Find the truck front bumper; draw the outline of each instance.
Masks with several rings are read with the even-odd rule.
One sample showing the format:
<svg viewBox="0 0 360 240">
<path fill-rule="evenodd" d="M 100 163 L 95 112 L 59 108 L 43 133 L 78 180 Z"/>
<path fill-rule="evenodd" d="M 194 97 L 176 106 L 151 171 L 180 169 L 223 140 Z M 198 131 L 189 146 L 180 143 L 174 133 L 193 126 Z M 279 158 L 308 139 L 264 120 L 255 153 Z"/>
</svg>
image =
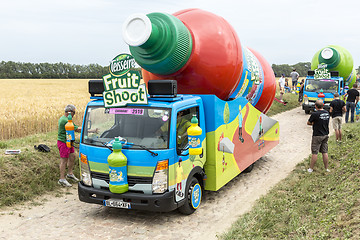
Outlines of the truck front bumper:
<svg viewBox="0 0 360 240">
<path fill-rule="evenodd" d="M 180 201 L 179 203 L 175 202 L 175 195 L 174 191 L 168 192 L 161 194 L 151 195 L 140 193 L 128 192 L 121 194 L 112 193 L 108 190 L 94 188 L 83 185 L 81 181 L 78 184 L 78 192 L 79 200 L 84 202 L 96 204 L 104 205 L 104 200 L 113 199 L 117 199 L 131 204 L 131 209 L 136 209 L 141 210 L 161 212 L 168 212 L 174 210 L 179 207 Z"/>
<path fill-rule="evenodd" d="M 313 112 L 315 109 L 315 102 L 310 102 L 307 104 L 303 103 L 302 105 L 302 109 L 306 111 L 304 112 Z M 329 103 L 325 103 L 323 109 L 329 111 L 330 109 L 330 105 Z"/>
</svg>

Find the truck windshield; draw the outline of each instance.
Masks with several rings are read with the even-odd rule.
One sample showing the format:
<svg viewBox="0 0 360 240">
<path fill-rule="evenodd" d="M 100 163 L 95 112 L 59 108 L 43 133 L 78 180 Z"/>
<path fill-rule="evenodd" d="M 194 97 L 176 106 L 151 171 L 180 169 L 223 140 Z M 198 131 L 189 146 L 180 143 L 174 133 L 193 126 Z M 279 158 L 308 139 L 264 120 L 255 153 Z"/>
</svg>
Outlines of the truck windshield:
<svg viewBox="0 0 360 240">
<path fill-rule="evenodd" d="M 85 118 L 82 141 L 82 143 L 99 146 L 103 146 L 111 141 L 116 137 L 121 137 L 126 139 L 130 143 L 134 143 L 134 146 L 130 149 L 141 149 L 139 145 L 149 149 L 164 149 L 168 148 L 168 144 L 170 120 L 170 109 L 164 108 L 134 107 L 127 107 L 106 109 L 103 107 L 88 107 Z"/>
<path fill-rule="evenodd" d="M 305 89 L 305 91 L 312 92 L 318 92 L 322 89 L 324 93 L 333 93 L 338 92 L 338 80 L 322 79 L 323 80 L 313 79 L 307 79 Z"/>
</svg>

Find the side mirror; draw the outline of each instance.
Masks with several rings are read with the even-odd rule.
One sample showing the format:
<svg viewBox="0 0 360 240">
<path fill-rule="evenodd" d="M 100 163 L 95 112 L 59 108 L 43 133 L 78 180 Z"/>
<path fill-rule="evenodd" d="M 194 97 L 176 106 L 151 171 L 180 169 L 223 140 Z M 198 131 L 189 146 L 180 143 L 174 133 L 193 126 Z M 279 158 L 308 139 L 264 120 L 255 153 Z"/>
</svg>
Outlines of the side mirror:
<svg viewBox="0 0 360 240">
<path fill-rule="evenodd" d="M 180 156 L 188 156 L 189 154 L 189 146 L 188 144 L 184 147 L 186 148 L 177 148 L 177 154 Z"/>
</svg>

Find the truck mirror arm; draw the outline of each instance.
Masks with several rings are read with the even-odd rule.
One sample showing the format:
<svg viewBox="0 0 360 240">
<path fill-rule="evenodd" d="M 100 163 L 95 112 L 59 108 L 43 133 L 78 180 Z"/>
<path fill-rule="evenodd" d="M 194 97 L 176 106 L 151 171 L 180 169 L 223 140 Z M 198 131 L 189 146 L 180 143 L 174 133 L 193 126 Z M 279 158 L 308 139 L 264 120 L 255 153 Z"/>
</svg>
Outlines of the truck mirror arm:
<svg viewBox="0 0 360 240">
<path fill-rule="evenodd" d="M 182 152 L 188 150 L 189 148 L 188 144 L 185 148 L 177 148 L 177 154 L 180 156 L 188 156 L 189 154 L 190 153 L 184 154 L 182 154 Z"/>
</svg>

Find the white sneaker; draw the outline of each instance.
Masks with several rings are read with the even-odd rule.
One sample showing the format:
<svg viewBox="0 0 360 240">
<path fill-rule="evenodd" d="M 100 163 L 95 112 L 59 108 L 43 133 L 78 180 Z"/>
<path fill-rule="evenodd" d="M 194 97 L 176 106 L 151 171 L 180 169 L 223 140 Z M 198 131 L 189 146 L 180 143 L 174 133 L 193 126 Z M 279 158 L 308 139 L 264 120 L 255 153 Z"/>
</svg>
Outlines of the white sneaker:
<svg viewBox="0 0 360 240">
<path fill-rule="evenodd" d="M 71 187 L 72 185 L 65 179 L 59 179 L 58 184 L 65 187 Z"/>
<path fill-rule="evenodd" d="M 77 179 L 76 176 L 73 174 L 67 174 L 66 177 L 73 180 L 77 182 L 79 181 L 78 177 Z"/>
<path fill-rule="evenodd" d="M 309 168 L 307 171 L 310 173 L 314 172 L 313 171 L 313 169 Z"/>
</svg>

